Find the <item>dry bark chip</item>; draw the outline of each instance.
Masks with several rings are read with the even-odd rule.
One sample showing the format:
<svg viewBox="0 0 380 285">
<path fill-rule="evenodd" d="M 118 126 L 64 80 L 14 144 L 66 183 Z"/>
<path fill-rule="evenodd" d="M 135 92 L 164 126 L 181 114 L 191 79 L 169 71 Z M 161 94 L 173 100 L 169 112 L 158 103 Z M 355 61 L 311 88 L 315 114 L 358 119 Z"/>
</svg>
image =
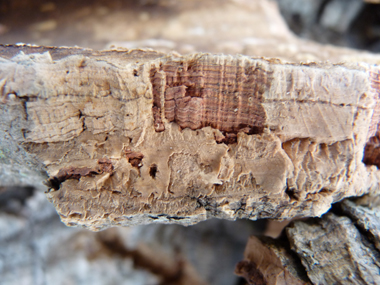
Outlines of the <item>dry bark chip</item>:
<svg viewBox="0 0 380 285">
<path fill-rule="evenodd" d="M 149 50 L 123 50 L 98 51 L 76 48 L 46 48 L 21 45 L 0 47 L 0 81 L 3 100 L 1 118 L 10 123 L 6 131 L 11 133 L 15 144 L 47 171 L 49 185 L 53 191 L 46 193 L 66 224 L 83 226 L 95 230 L 117 225 L 129 225 L 155 222 L 193 224 L 211 217 L 230 219 L 243 218 L 270 218 L 283 219 L 298 216 L 318 216 L 326 212 L 332 203 L 348 196 L 358 196 L 378 189 L 379 173 L 371 151 L 364 151 L 377 131 L 379 107 L 377 67 L 362 63 L 333 65 L 329 63 L 297 64 L 284 64 L 279 61 L 248 57 L 205 54 L 201 53 L 187 56 L 169 55 Z M 19 122 L 13 125 L 11 118 L 18 118 Z"/>
<path fill-rule="evenodd" d="M 380 250 L 380 219 L 379 206 L 373 208 L 357 205 L 353 202 L 348 200 L 344 200 L 340 205 L 343 212 L 354 221 L 357 227 L 364 232 L 367 233 L 368 238 L 372 241 L 378 250 Z"/>
</svg>

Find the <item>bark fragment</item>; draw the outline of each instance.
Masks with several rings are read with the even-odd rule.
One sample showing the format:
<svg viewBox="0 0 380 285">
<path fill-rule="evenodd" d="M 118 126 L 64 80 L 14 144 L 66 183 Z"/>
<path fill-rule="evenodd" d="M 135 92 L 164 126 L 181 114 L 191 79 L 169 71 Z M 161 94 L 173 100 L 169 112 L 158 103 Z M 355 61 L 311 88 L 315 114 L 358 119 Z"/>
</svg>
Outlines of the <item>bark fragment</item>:
<svg viewBox="0 0 380 285">
<path fill-rule="evenodd" d="M 235 274 L 244 277 L 249 284 L 261 285 L 278 284 L 311 284 L 303 270 L 299 260 L 290 250 L 289 246 L 285 242 L 275 241 L 269 238 L 251 236 L 247 244 L 244 255 L 245 256 L 245 260 L 238 263 L 235 270 Z"/>
<path fill-rule="evenodd" d="M 380 280 L 380 255 L 378 250 L 379 246 L 379 216 L 377 215 L 378 205 L 365 205 L 368 199 L 374 201 L 373 197 L 368 196 L 355 201 L 345 200 L 334 207 L 332 212 L 327 213 L 320 219 L 310 219 L 303 221 L 294 221 L 285 230 L 286 234 L 275 240 L 251 237 L 247 244 L 245 255 L 245 260 L 237 265 L 237 273 L 245 277 L 249 284 L 257 284 L 254 282 L 261 282 L 260 276 L 273 277 L 265 279 L 263 284 L 287 284 L 277 277 L 283 278 L 284 274 L 278 274 L 283 268 L 284 263 L 289 271 L 296 272 L 294 276 L 303 276 L 307 274 L 309 281 L 302 278 L 303 282 L 310 282 L 314 284 L 378 284 Z M 264 250 L 273 250 L 263 255 Z"/>
<path fill-rule="evenodd" d="M 130 164 L 135 167 L 142 167 L 141 162 L 144 156 L 143 154 L 138 152 L 134 152 L 129 148 L 128 148 L 124 150 L 124 154 Z"/>
<path fill-rule="evenodd" d="M 287 228 L 287 234 L 293 250 L 296 251 L 305 267 L 311 281 L 315 284 L 332 284 L 343 281 L 348 284 L 376 284 L 380 282 L 380 276 L 379 272 L 380 264 L 380 254 L 370 242 L 363 236 L 360 233 L 349 218 L 345 217 L 339 217 L 330 213 L 325 215 L 323 219 L 314 223 L 306 223 L 300 222 L 296 223 L 291 227 Z"/>
<path fill-rule="evenodd" d="M 363 206 L 357 205 L 353 202 L 349 200 L 344 200 L 340 205 L 342 210 L 351 220 L 355 222 L 356 226 L 362 231 L 366 233 L 368 238 L 372 241 L 378 250 L 380 250 L 380 220 L 379 207 L 371 207 L 371 208 Z"/>
<path fill-rule="evenodd" d="M 206 284 L 196 273 L 187 260 L 186 260 L 178 254 L 170 259 L 164 252 L 157 250 L 153 250 L 147 246 L 140 243 L 136 249 L 130 249 L 126 247 L 123 241 L 116 231 L 109 230 L 111 231 L 98 233 L 96 236 L 96 241 L 98 244 L 98 248 L 93 250 L 88 258 L 90 259 L 94 259 L 103 254 L 110 255 L 115 255 L 124 258 L 131 258 L 135 267 L 140 269 L 144 269 L 159 277 L 160 280 L 159 285 L 204 285 Z"/>
<path fill-rule="evenodd" d="M 98 51 L 64 48 L 46 48 L 26 46 L 1 46 L 0 78 L 5 107 L 20 103 L 25 107 L 11 109 L 11 116 L 25 118 L 22 126 L 14 126 L 12 132 L 19 134 L 14 142 L 46 168 L 53 191 L 47 193 L 66 224 L 83 226 L 95 230 L 117 225 L 129 225 L 155 222 L 191 224 L 213 217 L 229 219 L 244 218 L 268 218 L 283 219 L 298 216 L 318 216 L 327 211 L 332 203 L 348 196 L 361 195 L 378 189 L 379 172 L 376 167 L 369 167 L 362 163 L 364 147 L 376 122 L 377 90 L 373 82 L 377 67 L 366 64 L 285 64 L 275 59 L 258 59 L 242 56 L 199 54 L 184 56 L 139 50 L 123 51 Z"/>
</svg>

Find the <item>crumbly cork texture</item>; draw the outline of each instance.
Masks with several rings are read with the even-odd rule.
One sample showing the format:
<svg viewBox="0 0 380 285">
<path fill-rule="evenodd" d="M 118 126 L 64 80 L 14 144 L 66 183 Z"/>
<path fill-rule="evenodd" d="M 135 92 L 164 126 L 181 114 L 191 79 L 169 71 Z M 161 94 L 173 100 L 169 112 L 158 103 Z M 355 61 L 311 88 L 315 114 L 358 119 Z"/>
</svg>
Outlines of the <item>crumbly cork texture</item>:
<svg viewBox="0 0 380 285">
<path fill-rule="evenodd" d="M 16 145 L 46 169 L 48 190 L 47 195 L 65 224 L 99 230 L 112 226 L 122 226 L 149 223 L 177 223 L 188 225 L 213 217 L 226 219 L 247 218 L 251 219 L 266 218 L 284 219 L 299 216 L 318 216 L 326 212 L 332 203 L 349 196 L 357 196 L 378 190 L 379 173 L 376 162 L 367 162 L 369 152 L 365 147 L 372 131 L 377 112 L 378 93 L 373 74 L 377 67 L 359 63 L 334 65 L 329 63 L 285 64 L 278 60 L 225 55 L 199 54 L 183 56 L 146 50 L 95 51 L 77 48 L 46 48 L 21 45 L 0 47 L 0 80 L 4 114 L 2 118 L 18 118 L 17 124 L 11 124 Z"/>
</svg>

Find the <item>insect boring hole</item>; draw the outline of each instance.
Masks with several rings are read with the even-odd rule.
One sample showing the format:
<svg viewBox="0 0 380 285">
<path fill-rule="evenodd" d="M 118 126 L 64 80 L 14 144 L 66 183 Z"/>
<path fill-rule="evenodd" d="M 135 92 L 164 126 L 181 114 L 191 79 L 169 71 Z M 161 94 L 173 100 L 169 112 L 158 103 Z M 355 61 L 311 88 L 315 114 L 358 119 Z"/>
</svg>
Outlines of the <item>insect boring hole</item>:
<svg viewBox="0 0 380 285">
<path fill-rule="evenodd" d="M 156 178 L 156 174 L 158 170 L 157 167 L 157 165 L 156 164 L 152 164 L 150 167 L 149 172 L 150 176 L 154 179 Z"/>
</svg>

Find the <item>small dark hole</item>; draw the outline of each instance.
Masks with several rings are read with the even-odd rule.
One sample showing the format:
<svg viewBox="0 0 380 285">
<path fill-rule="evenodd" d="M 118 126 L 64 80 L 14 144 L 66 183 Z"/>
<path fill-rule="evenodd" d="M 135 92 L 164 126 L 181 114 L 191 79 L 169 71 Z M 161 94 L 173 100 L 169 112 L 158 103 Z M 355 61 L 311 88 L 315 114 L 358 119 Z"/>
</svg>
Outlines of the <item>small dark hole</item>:
<svg viewBox="0 0 380 285">
<path fill-rule="evenodd" d="M 60 186 L 62 182 L 63 181 L 60 181 L 57 177 L 53 177 L 53 178 L 48 179 L 44 184 L 50 188 L 51 188 L 55 190 L 59 190 Z"/>
<path fill-rule="evenodd" d="M 69 215 L 69 218 L 77 219 L 81 219 L 82 218 L 82 214 L 78 213 L 73 213 Z"/>
<path fill-rule="evenodd" d="M 155 179 L 156 178 L 156 174 L 158 170 L 157 171 L 157 166 L 156 164 L 152 164 L 150 167 L 149 172 L 150 176 Z"/>
<path fill-rule="evenodd" d="M 138 71 L 135 69 L 133 72 L 134 76 L 137 77 L 139 76 Z"/>
<path fill-rule="evenodd" d="M 285 191 L 285 192 L 289 197 L 292 200 L 297 200 L 297 201 L 299 200 L 299 196 L 296 192 L 295 189 L 289 188 L 288 187 Z"/>
<path fill-rule="evenodd" d="M 70 73 L 68 69 L 66 72 L 66 74 L 69 74 Z"/>
</svg>

